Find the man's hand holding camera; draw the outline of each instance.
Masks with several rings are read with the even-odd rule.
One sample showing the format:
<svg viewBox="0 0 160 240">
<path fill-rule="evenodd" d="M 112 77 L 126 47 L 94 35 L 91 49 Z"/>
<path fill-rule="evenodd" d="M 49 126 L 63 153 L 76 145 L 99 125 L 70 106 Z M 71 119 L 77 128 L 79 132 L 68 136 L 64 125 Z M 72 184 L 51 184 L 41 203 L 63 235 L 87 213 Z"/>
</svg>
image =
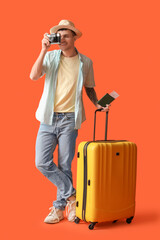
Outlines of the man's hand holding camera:
<svg viewBox="0 0 160 240">
<path fill-rule="evenodd" d="M 42 50 L 46 51 L 47 52 L 51 45 L 50 41 L 49 43 L 49 39 L 48 35 L 47 37 L 48 33 L 46 33 L 45 32 L 44 37 L 42 40 Z"/>
</svg>

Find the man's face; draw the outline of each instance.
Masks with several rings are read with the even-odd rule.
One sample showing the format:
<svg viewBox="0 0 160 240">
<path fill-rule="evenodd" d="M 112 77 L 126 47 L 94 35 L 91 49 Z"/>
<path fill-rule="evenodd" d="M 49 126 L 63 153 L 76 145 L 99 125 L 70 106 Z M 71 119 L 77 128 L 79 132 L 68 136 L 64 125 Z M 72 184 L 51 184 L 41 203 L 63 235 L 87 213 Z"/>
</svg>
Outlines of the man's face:
<svg viewBox="0 0 160 240">
<path fill-rule="evenodd" d="M 60 33 L 61 37 L 61 44 L 60 42 L 59 46 L 62 51 L 66 51 L 74 48 L 74 43 L 76 39 L 76 36 L 73 36 L 73 33 L 69 30 L 61 30 L 57 32 Z"/>
</svg>

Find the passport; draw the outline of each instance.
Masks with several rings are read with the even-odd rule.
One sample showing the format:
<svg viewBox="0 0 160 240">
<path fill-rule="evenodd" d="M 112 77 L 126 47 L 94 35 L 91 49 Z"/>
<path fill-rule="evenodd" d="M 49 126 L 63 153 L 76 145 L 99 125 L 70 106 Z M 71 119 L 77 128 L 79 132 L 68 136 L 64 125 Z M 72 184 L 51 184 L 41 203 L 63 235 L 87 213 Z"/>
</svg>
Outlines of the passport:
<svg viewBox="0 0 160 240">
<path fill-rule="evenodd" d="M 106 107 L 106 104 L 109 104 L 116 99 L 119 95 L 119 94 L 114 91 L 109 94 L 108 93 L 103 96 L 97 103 L 103 107 Z"/>
</svg>

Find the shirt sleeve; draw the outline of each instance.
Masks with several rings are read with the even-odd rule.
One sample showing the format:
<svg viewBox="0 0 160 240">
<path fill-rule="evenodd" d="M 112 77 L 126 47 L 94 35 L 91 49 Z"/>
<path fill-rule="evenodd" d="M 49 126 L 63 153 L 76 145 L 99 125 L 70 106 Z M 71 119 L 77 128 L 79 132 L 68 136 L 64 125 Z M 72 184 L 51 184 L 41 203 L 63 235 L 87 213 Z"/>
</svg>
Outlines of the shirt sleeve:
<svg viewBox="0 0 160 240">
<path fill-rule="evenodd" d="M 46 74 L 48 67 L 49 63 L 48 65 L 48 52 L 47 52 L 43 60 L 42 68 L 42 72 L 41 77 L 45 74 Z"/>
<path fill-rule="evenodd" d="M 93 63 L 90 59 L 88 72 L 84 83 L 85 88 L 86 87 L 91 88 L 95 87 L 94 74 L 93 67 Z"/>
</svg>

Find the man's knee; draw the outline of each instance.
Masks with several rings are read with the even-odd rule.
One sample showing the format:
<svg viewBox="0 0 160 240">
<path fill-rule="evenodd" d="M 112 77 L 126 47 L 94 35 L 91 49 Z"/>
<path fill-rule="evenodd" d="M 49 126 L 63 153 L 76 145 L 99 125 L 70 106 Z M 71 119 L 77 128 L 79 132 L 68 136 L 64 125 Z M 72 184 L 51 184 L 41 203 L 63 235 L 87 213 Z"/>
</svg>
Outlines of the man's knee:
<svg viewBox="0 0 160 240">
<path fill-rule="evenodd" d="M 43 171 L 44 167 L 43 163 L 36 158 L 35 163 L 36 168 L 41 172 Z"/>
<path fill-rule="evenodd" d="M 40 155 L 40 157 L 36 156 L 35 163 L 37 169 L 44 174 L 44 172 L 49 171 L 52 169 L 53 165 L 53 158 L 48 161 L 47 159 L 47 162 L 45 158 L 44 160 Z"/>
<path fill-rule="evenodd" d="M 46 164 L 44 162 L 43 158 L 39 156 L 36 156 L 35 163 L 36 168 L 41 172 L 43 173 L 44 170 L 46 170 Z"/>
</svg>

